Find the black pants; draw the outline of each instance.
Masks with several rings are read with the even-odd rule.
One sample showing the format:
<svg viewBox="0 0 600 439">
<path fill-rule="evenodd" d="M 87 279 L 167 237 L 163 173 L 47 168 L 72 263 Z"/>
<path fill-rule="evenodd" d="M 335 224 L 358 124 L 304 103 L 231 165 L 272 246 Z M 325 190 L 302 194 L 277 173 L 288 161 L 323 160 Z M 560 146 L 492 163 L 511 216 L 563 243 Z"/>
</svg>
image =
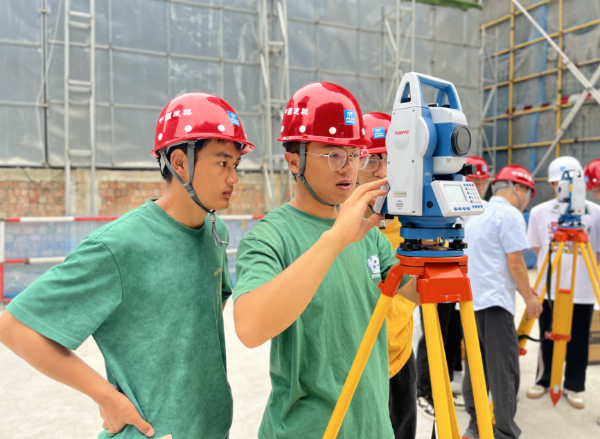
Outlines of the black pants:
<svg viewBox="0 0 600 439">
<path fill-rule="evenodd" d="M 458 372 L 463 371 L 461 353 L 461 343 L 463 338 L 460 311 L 453 305 L 451 312 L 446 343 L 447 355 L 448 356 L 447 361 L 450 369 L 454 372 Z"/>
<path fill-rule="evenodd" d="M 494 414 L 496 422 L 494 429 L 494 438 L 500 439 L 519 438 L 521 431 L 514 420 L 517 404 L 516 397 L 519 387 L 520 380 L 519 357 L 519 345 L 513 315 L 502 307 L 495 306 L 475 312 L 475 316 L 487 387 L 491 392 L 494 405 Z M 465 402 L 465 407 L 470 416 L 470 422 L 466 436 L 473 438 L 478 438 L 478 430 L 473 393 L 468 361 L 465 361 L 465 376 L 463 382 L 463 391 Z"/>
<path fill-rule="evenodd" d="M 442 303 L 437 305 L 442 335 L 444 341 L 444 345 L 450 380 L 453 380 L 453 373 L 456 369 L 455 364 L 460 361 L 460 347 L 462 336 L 460 318 L 460 313 L 455 308 L 455 303 Z M 420 397 L 424 396 L 432 398 L 432 391 L 427 350 L 426 343 L 422 310 L 420 308 L 423 334 L 417 346 L 417 396 Z"/>
<path fill-rule="evenodd" d="M 415 439 L 416 435 L 417 417 L 416 394 L 416 364 L 413 352 L 406 363 L 398 373 L 390 379 L 389 408 L 391 421 L 394 432 L 395 439 Z"/>
<path fill-rule="evenodd" d="M 564 388 L 576 392 L 581 392 L 585 391 L 586 370 L 588 362 L 590 329 L 593 313 L 593 304 L 574 304 L 571 332 L 571 340 L 567 344 Z M 543 312 L 539 319 L 539 326 L 541 342 L 536 383 L 546 388 L 550 387 L 551 370 L 553 350 L 553 341 L 544 339 L 544 335 L 547 331 L 551 331 L 552 313 L 549 303 L 546 299 L 543 304 Z"/>
</svg>

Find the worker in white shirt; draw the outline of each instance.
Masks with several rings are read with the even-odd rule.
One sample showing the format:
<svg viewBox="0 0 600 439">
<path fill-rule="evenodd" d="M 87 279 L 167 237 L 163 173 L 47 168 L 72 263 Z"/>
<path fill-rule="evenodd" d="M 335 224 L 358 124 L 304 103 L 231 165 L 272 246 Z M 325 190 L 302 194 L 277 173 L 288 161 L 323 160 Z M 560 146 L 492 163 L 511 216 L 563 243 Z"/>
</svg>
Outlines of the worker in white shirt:
<svg viewBox="0 0 600 439">
<path fill-rule="evenodd" d="M 522 432 L 514 420 L 516 412 L 516 398 L 520 381 L 520 374 L 518 352 L 519 344 L 514 322 L 515 306 L 515 290 L 519 291 L 526 303 L 529 317 L 538 316 L 542 308 L 538 298 L 529 283 L 528 273 L 522 252 L 528 248 L 525 223 L 522 213 L 536 192 L 532 176 L 524 167 L 512 165 L 501 168 L 492 184 L 493 196 L 482 215 L 475 216 L 466 223 L 465 235 L 468 239 L 468 247 L 464 252 L 469 258 L 469 274 L 472 289 L 474 310 L 487 384 L 494 402 L 494 438 L 499 439 L 517 439 Z M 470 416 L 470 423 L 463 437 L 473 439 L 479 438 L 473 393 L 468 364 L 466 360 L 463 388 L 466 409 Z"/>
<path fill-rule="evenodd" d="M 589 351 L 589 337 L 595 299 L 595 295 L 583 257 L 578 255 L 574 294 L 574 305 L 570 340 L 567 345 L 564 387 L 563 394 L 571 406 L 580 409 L 585 407 L 582 394 L 585 390 L 585 382 Z M 555 198 L 534 207 L 531 211 L 529 222 L 528 235 L 529 244 L 537 256 L 537 266 L 539 270 L 547 254 L 550 243 L 558 225 L 559 216 L 557 199 Z M 527 391 L 527 397 L 534 399 L 539 398 L 549 390 L 553 349 L 553 341 L 541 337 L 536 384 Z M 600 206 L 586 200 L 586 212 L 582 217 L 582 222 L 595 254 L 600 248 Z M 555 159 L 550 163 L 548 171 L 548 182 L 555 192 L 564 170 L 576 170 L 583 171 L 579 161 L 572 157 L 565 156 Z M 573 244 L 568 242 L 564 249 L 561 265 L 560 287 L 556 285 L 556 273 L 553 277 L 551 284 L 551 294 L 554 301 L 556 289 L 571 289 Z M 544 312 L 539 321 L 540 335 L 551 330 L 552 314 L 550 302 L 546 299 L 543 304 Z M 552 258 L 556 257 L 557 244 L 553 247 Z M 544 286 L 540 285 L 538 294 Z"/>
<path fill-rule="evenodd" d="M 449 365 L 453 372 L 453 378 L 451 384 L 453 393 L 455 394 L 455 406 L 460 410 L 464 409 L 464 401 L 457 395 L 462 395 L 462 385 L 463 371 L 461 354 L 462 330 L 459 308 L 458 304 L 451 306 L 447 336 L 446 349 L 446 353 Z M 475 186 L 482 200 L 482 205 L 487 205 L 487 201 L 483 199 L 488 188 L 491 177 L 489 173 L 489 167 L 487 163 L 483 158 L 476 156 L 468 156 L 466 159 L 467 164 L 476 165 L 476 170 L 474 174 L 466 176 L 466 180 L 472 182 Z M 471 216 L 457 217 L 457 222 L 464 227 Z M 465 242 L 469 242 L 468 236 L 465 236 Z M 433 406 L 431 410 L 433 414 Z M 442 321 L 442 316 L 439 320 Z"/>
</svg>

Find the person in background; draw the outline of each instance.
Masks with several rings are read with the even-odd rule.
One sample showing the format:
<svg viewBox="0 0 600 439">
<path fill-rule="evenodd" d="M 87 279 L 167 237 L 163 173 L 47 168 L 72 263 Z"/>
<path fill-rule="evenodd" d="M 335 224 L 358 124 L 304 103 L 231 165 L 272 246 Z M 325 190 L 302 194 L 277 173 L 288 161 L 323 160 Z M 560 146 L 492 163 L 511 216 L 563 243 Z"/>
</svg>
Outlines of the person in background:
<svg viewBox="0 0 600 439">
<path fill-rule="evenodd" d="M 587 165 L 585 169 L 585 179 L 588 191 L 592 190 L 597 200 L 600 200 L 600 158 L 594 160 Z M 597 423 L 600 424 L 600 415 L 597 419 Z M 597 305 L 600 307 L 600 304 Z M 597 260 L 598 263 L 598 257 Z"/>
<path fill-rule="evenodd" d="M 592 161 L 586 166 L 584 175 L 585 175 L 586 186 L 588 191 L 592 190 L 597 200 L 600 200 L 600 158 L 599 158 Z"/>
<path fill-rule="evenodd" d="M 467 222 L 465 234 L 470 239 L 465 253 L 469 258 L 469 276 L 471 283 L 475 316 L 488 389 L 494 402 L 494 438 L 499 439 L 514 439 L 520 437 L 521 431 L 514 419 L 516 413 L 517 397 L 520 379 L 518 339 L 514 321 L 515 307 L 515 289 L 521 294 L 525 301 L 529 317 L 540 316 L 542 309 L 539 300 L 529 283 L 528 271 L 523 256 L 523 250 L 528 248 L 525 222 L 522 213 L 536 192 L 532 176 L 525 168 L 513 165 L 500 169 L 492 184 L 493 195 L 482 215 L 475 216 Z M 470 439 L 478 439 L 479 435 L 468 362 L 465 360 L 465 376 L 463 387 L 466 409 L 470 417 L 469 425 L 463 436 Z"/>
<path fill-rule="evenodd" d="M 458 304 L 452 308 L 448 326 L 448 332 L 449 346 L 455 351 L 447 354 L 455 360 L 452 365 L 454 378 L 451 383 L 452 390 L 455 395 L 455 400 L 458 404 L 458 408 L 464 408 L 464 400 L 458 395 L 462 395 L 462 381 L 463 377 L 462 354 L 461 346 L 463 337 L 459 308 Z M 482 200 L 484 207 L 488 202 L 483 198 L 488 188 L 491 177 L 489 173 L 489 167 L 487 163 L 484 159 L 477 156 L 468 156 L 466 159 L 467 164 L 476 165 L 476 170 L 474 174 L 466 176 L 466 180 L 472 182 L 475 186 Z M 461 224 L 463 228 L 471 216 L 463 216 L 457 218 L 457 224 Z M 468 246 L 469 238 L 465 235 L 465 241 Z"/>
<path fill-rule="evenodd" d="M 388 311 L 386 318 L 388 341 L 389 373 L 390 390 L 389 395 L 389 403 L 390 417 L 394 431 L 395 439 L 414 439 L 416 435 L 417 417 L 416 394 L 416 364 L 414 355 L 412 351 L 413 319 L 414 304 L 398 294 L 392 302 Z M 392 117 L 384 113 L 372 112 L 363 116 L 366 132 L 365 136 L 370 143 L 366 150 L 369 155 L 367 164 L 364 169 L 358 172 L 358 184 L 362 185 L 382 179 L 387 177 L 387 164 L 386 135 Z M 388 239 L 395 251 L 403 240 L 400 236 L 400 222 L 396 218 L 384 220 L 379 229 Z M 365 218 L 369 218 L 373 213 L 370 208 L 365 213 Z"/>
<path fill-rule="evenodd" d="M 571 339 L 567 344 L 566 364 L 564 374 L 564 388 L 563 393 L 569 404 L 575 408 L 582 409 L 586 406 L 582 394 L 585 390 L 586 371 L 588 362 L 590 328 L 596 299 L 583 256 L 579 255 L 577 261 L 577 267 L 573 300 L 574 304 L 571 332 Z M 537 256 L 537 268 L 540 269 L 547 254 L 550 243 L 558 226 L 559 215 L 557 198 L 555 198 L 535 206 L 531 211 L 528 232 L 529 244 Z M 549 390 L 554 341 L 541 337 L 536 383 L 525 394 L 532 399 L 538 399 Z M 583 227 L 589 238 L 594 254 L 600 249 L 600 206 L 586 200 L 586 211 L 582 218 Z M 564 156 L 551 161 L 548 170 L 548 182 L 555 192 L 564 171 L 573 170 L 584 173 L 580 163 L 574 157 Z M 556 285 L 556 273 L 551 284 L 551 300 L 554 300 L 557 289 L 571 289 L 573 244 L 565 245 L 561 262 L 561 286 Z M 539 321 L 540 335 L 550 331 L 552 326 L 552 313 L 550 301 L 546 299 L 543 304 L 544 312 Z M 555 258 L 558 244 L 552 248 L 552 257 Z M 540 285 L 538 294 L 544 286 Z"/>
</svg>

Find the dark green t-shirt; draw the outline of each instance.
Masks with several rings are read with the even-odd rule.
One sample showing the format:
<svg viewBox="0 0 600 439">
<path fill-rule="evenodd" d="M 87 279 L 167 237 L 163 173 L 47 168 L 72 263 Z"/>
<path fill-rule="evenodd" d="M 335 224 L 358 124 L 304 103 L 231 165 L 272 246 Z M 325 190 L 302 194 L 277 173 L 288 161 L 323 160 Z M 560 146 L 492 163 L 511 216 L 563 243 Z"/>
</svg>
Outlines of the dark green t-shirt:
<svg viewBox="0 0 600 439">
<path fill-rule="evenodd" d="M 93 232 L 66 258 L 63 264 L 54 267 L 37 280 L 14 300 L 6 309 L 16 318 L 34 330 L 70 349 L 76 349 L 92 334 L 104 357 L 108 380 L 132 401 L 143 418 L 154 427 L 156 439 L 171 434 L 174 439 L 203 438 L 227 438 L 232 419 L 232 398 L 227 379 L 222 309 L 222 304 L 232 292 L 225 245 L 219 250 L 214 244 L 209 220 L 199 229 L 191 229 L 176 221 L 151 200 L 144 205 Z M 102 431 L 100 438 L 114 437 L 121 439 L 145 438 L 135 427 L 129 425 L 115 436 Z M 228 239 L 228 232 L 220 218 L 217 224 L 221 238 Z"/>
<path fill-rule="evenodd" d="M 359 242 L 348 245 L 335 260 L 306 309 L 291 326 L 271 341 L 270 373 L 272 390 L 259 432 L 260 439 L 290 438 L 321 439 L 347 376 L 380 294 L 378 284 L 396 261 L 390 241 L 374 228 Z M 263 285 L 275 277 L 317 242 L 323 233 L 331 228 L 335 221 L 315 217 L 286 204 L 272 211 L 243 238 L 238 248 L 234 299 Z M 388 405 L 389 391 L 387 338 L 385 323 L 379 334 L 338 436 L 339 439 L 393 439 Z"/>
</svg>

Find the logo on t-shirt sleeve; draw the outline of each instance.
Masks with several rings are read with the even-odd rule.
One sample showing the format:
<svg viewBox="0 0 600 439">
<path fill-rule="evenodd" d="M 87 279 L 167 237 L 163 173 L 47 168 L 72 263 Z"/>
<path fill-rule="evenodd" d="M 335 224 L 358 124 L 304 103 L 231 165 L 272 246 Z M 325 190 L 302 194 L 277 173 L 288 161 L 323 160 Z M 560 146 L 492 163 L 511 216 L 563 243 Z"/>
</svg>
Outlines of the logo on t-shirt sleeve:
<svg viewBox="0 0 600 439">
<path fill-rule="evenodd" d="M 367 265 L 372 274 L 372 279 L 376 278 L 381 277 L 380 268 L 380 263 L 378 255 L 374 255 L 370 257 L 369 256 L 367 263 Z"/>
</svg>

